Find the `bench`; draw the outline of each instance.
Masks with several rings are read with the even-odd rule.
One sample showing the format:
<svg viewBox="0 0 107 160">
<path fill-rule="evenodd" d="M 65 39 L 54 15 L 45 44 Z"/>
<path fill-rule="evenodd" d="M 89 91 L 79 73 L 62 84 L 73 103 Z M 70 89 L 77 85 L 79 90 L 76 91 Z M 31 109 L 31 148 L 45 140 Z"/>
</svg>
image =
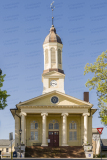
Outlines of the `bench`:
<svg viewBox="0 0 107 160">
<path fill-rule="evenodd" d="M 41 146 L 41 143 L 33 143 L 33 146 Z"/>
</svg>

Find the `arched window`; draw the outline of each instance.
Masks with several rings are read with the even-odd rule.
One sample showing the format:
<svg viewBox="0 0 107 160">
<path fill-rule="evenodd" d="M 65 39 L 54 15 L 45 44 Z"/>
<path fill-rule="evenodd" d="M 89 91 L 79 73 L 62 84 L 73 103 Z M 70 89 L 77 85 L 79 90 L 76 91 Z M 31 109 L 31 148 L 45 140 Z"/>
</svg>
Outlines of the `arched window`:
<svg viewBox="0 0 107 160">
<path fill-rule="evenodd" d="M 69 127 L 69 140 L 77 140 L 77 125 L 75 121 L 71 121 L 73 122 L 70 122 Z"/>
<path fill-rule="evenodd" d="M 56 59 L 55 52 L 55 48 L 51 48 L 51 63 L 56 63 Z"/>
<path fill-rule="evenodd" d="M 31 140 L 38 140 L 38 122 L 36 121 L 32 121 L 31 124 Z"/>
<path fill-rule="evenodd" d="M 51 120 L 49 124 L 49 129 L 59 129 L 59 124 L 57 120 Z"/>
<path fill-rule="evenodd" d="M 45 52 L 45 64 L 48 64 L 48 49 L 46 49 Z"/>
<path fill-rule="evenodd" d="M 62 50 L 58 49 L 58 64 L 61 64 L 61 51 Z"/>
</svg>

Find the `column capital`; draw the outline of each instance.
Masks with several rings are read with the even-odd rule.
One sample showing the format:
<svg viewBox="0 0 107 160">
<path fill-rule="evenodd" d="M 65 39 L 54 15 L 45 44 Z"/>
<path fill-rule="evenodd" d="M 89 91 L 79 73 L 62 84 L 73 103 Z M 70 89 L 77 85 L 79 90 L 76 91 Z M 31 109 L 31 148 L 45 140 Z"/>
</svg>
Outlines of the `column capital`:
<svg viewBox="0 0 107 160">
<path fill-rule="evenodd" d="M 68 113 L 62 113 L 61 116 L 66 116 L 64 115 L 68 116 Z"/>
<path fill-rule="evenodd" d="M 20 116 L 25 115 L 23 116 L 27 116 L 27 113 L 23 112 L 22 113 L 21 111 Z"/>
<path fill-rule="evenodd" d="M 81 115 L 86 116 L 90 116 L 90 113 L 84 113 Z"/>
<path fill-rule="evenodd" d="M 48 116 L 48 113 L 41 113 L 41 116 L 45 116 L 43 115 Z"/>
</svg>

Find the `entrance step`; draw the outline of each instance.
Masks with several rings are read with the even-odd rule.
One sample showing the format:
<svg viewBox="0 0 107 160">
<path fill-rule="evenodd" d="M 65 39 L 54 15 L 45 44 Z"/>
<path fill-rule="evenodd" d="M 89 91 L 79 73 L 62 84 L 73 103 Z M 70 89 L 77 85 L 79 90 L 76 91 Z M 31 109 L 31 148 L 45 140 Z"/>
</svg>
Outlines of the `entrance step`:
<svg viewBox="0 0 107 160">
<path fill-rule="evenodd" d="M 84 150 L 82 146 L 66 146 L 54 148 L 53 147 L 49 147 L 33 146 L 27 146 L 25 150 L 25 157 L 40 158 L 85 158 L 85 155 Z"/>
</svg>

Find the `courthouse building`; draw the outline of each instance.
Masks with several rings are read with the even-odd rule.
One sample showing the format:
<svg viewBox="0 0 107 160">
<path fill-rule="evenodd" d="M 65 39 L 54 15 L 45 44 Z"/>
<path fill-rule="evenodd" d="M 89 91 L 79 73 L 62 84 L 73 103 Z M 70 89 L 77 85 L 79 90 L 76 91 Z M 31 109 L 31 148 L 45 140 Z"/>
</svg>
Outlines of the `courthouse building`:
<svg viewBox="0 0 107 160">
<path fill-rule="evenodd" d="M 96 110 L 92 108 L 93 106 L 89 101 L 88 93 L 86 91 L 84 95 L 84 100 L 81 100 L 69 95 L 65 94 L 64 85 L 64 80 L 65 76 L 64 71 L 62 67 L 62 51 L 63 45 L 60 37 L 57 35 L 55 27 L 53 25 L 50 29 L 50 33 L 46 37 L 43 44 L 44 56 L 44 70 L 42 74 L 43 90 L 42 95 L 17 104 L 15 109 L 11 109 L 11 112 L 15 120 L 15 146 L 20 145 L 20 135 L 19 130 L 22 129 L 21 138 L 21 142 L 27 146 L 39 145 L 44 146 L 51 146 L 55 147 L 62 146 L 82 146 L 83 143 L 88 143 L 92 144 L 92 116 Z"/>
</svg>

